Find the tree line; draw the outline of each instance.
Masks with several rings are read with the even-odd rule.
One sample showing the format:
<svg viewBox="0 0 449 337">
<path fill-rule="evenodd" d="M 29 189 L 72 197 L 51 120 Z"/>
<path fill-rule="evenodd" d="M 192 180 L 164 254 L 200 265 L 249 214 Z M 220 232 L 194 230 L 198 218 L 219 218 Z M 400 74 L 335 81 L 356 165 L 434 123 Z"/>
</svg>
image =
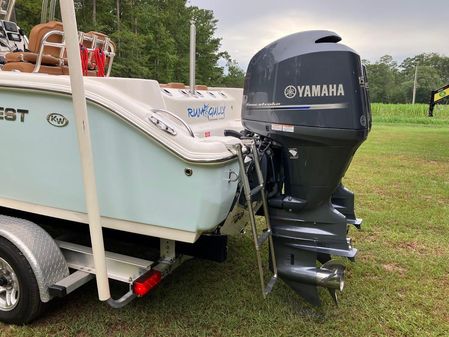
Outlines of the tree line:
<svg viewBox="0 0 449 337">
<path fill-rule="evenodd" d="M 189 75 L 189 56 L 190 22 L 195 21 L 197 28 L 197 83 L 218 86 L 243 86 L 244 72 L 226 51 L 220 51 L 221 38 L 216 37 L 217 20 L 212 11 L 199 8 L 195 6 L 188 6 L 187 0 L 75 0 L 79 30 L 86 32 L 91 31 L 98 31 L 106 34 L 117 44 L 117 55 L 114 61 L 112 76 L 147 78 L 155 79 L 162 83 L 175 82 L 187 83 Z M 16 0 L 16 15 L 18 24 L 29 34 L 32 27 L 40 22 L 42 0 Z M 57 11 L 59 16 L 59 7 Z"/>
<path fill-rule="evenodd" d="M 188 83 L 189 71 L 189 57 L 190 21 L 195 20 L 197 27 L 197 83 L 218 86 L 241 87 L 244 81 L 244 72 L 226 51 L 220 51 L 221 38 L 216 37 L 217 20 L 212 11 L 188 5 L 187 0 L 75 0 L 79 29 L 86 32 L 94 30 L 108 34 L 118 47 L 113 69 L 113 76 L 147 78 L 155 79 L 162 83 L 173 82 Z M 367 68 L 370 90 L 371 101 L 383 103 L 412 103 L 414 78 L 416 69 L 418 69 L 416 97 L 416 103 L 428 103 L 431 91 L 449 83 L 449 57 L 430 53 L 407 58 L 399 63 L 387 54 L 375 62 L 363 61 Z M 16 15 L 18 23 L 29 34 L 32 27 L 40 22 L 42 0 L 16 0 Z"/>
<path fill-rule="evenodd" d="M 412 103 L 413 91 L 415 75 L 417 74 L 416 103 L 428 103 L 431 95 L 431 91 L 439 88 L 449 83 L 449 57 L 444 56 L 434 53 L 425 53 L 404 59 L 400 64 L 388 55 L 381 57 L 377 62 L 371 63 L 365 60 L 363 61 L 367 68 L 371 101 L 379 103 Z"/>
</svg>

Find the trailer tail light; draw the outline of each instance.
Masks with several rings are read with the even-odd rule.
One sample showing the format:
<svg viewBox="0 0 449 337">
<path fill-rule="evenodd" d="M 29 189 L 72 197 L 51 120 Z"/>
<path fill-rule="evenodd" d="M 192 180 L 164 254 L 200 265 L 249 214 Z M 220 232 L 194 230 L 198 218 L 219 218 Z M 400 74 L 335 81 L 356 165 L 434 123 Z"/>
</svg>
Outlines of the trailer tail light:
<svg viewBox="0 0 449 337">
<path fill-rule="evenodd" d="M 160 271 L 156 270 L 150 270 L 150 271 L 146 273 L 137 279 L 133 284 L 133 292 L 136 296 L 141 297 L 145 295 L 152 289 L 157 285 L 159 284 L 162 279 L 162 275 Z"/>
</svg>

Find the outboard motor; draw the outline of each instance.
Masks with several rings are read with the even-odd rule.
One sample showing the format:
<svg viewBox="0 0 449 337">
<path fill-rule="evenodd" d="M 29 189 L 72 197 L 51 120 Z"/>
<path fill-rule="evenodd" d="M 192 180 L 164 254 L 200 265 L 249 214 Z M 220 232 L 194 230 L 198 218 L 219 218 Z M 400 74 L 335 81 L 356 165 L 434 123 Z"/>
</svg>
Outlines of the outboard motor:
<svg viewBox="0 0 449 337">
<path fill-rule="evenodd" d="M 342 186 L 341 181 L 357 149 L 367 137 L 371 127 L 371 116 L 369 104 L 366 74 L 358 54 L 346 46 L 338 43 L 341 39 L 337 34 L 327 31 L 310 31 L 290 35 L 267 46 L 254 56 L 249 65 L 245 82 L 242 120 L 246 129 L 260 138 L 261 154 L 265 173 L 270 217 L 279 276 L 291 287 L 312 304 L 320 305 L 317 286 L 327 287 L 336 302 L 336 290 L 342 290 L 344 283 L 344 266 L 331 260 L 331 256 L 342 256 L 353 260 L 357 251 L 346 236 L 349 224 L 361 225 L 354 215 L 354 200 L 352 192 Z M 317 268 L 317 259 L 321 264 Z"/>
</svg>

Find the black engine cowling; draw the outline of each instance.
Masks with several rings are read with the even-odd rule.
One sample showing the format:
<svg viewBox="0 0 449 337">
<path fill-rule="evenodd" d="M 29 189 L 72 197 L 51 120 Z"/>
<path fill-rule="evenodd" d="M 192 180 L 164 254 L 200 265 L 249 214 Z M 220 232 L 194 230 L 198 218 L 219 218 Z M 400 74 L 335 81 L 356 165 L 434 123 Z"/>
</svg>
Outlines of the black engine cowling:
<svg viewBox="0 0 449 337">
<path fill-rule="evenodd" d="M 371 127 L 371 118 L 366 74 L 358 54 L 346 46 L 338 43 L 341 39 L 337 34 L 327 31 L 311 31 L 290 35 L 267 46 L 254 56 L 249 65 L 245 82 L 242 118 L 245 128 L 272 142 L 273 176 L 267 178 L 277 190 L 269 192 L 270 218 L 273 229 L 274 245 L 280 277 L 312 303 L 320 304 L 315 285 L 327 287 L 335 297 L 335 290 L 322 279 L 338 269 L 340 274 L 341 268 L 330 262 L 331 255 L 354 257 L 356 253 L 346 236 L 348 223 L 358 223 L 354 214 L 352 193 L 341 185 L 341 181 L 357 149 L 367 137 Z M 316 269 L 316 259 L 324 264 Z"/>
</svg>

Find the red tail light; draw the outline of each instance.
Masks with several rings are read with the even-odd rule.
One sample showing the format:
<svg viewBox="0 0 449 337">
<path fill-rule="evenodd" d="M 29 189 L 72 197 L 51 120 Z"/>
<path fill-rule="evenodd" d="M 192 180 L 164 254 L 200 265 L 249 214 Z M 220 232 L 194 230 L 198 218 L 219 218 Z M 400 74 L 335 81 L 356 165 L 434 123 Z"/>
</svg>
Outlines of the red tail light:
<svg viewBox="0 0 449 337">
<path fill-rule="evenodd" d="M 136 296 L 141 297 L 145 295 L 152 289 L 157 285 L 159 284 L 162 279 L 162 275 L 160 271 L 156 270 L 150 270 L 150 271 L 146 273 L 137 279 L 133 284 L 133 291 Z"/>
</svg>

